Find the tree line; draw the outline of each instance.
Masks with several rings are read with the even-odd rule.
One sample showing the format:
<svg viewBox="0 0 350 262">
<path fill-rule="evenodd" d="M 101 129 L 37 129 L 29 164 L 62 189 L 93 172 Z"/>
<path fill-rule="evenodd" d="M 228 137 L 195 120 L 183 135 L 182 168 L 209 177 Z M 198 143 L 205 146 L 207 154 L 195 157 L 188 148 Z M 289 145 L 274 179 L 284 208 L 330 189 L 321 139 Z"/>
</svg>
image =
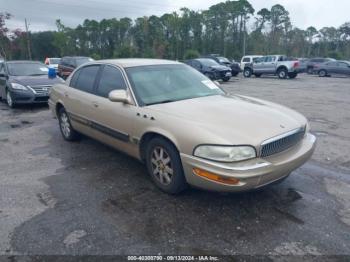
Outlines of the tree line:
<svg viewBox="0 0 350 262">
<path fill-rule="evenodd" d="M 11 31 L 6 27 L 6 21 L 12 17 L 7 13 L 0 13 L 0 55 L 8 59 L 28 59 L 31 53 L 33 59 L 42 60 L 46 57 L 60 57 L 68 55 L 90 56 L 96 59 L 135 57 L 175 59 L 179 60 L 195 57 L 201 54 L 217 53 L 230 58 L 239 59 L 245 54 L 284 54 L 294 57 L 332 57 L 338 59 L 350 59 L 350 21 L 337 28 L 333 27 L 325 27 L 318 30 L 312 26 L 305 29 L 301 29 L 292 25 L 289 13 L 284 6 L 277 4 L 270 8 L 264 8 L 256 12 L 248 0 L 240 0 L 236 1 L 228 1 L 213 5 L 206 10 L 198 11 L 182 8 L 177 12 L 167 13 L 161 16 L 146 16 L 137 18 L 133 20 L 127 17 L 119 19 L 115 18 L 98 21 L 87 19 L 81 24 L 74 28 L 67 27 L 60 19 L 56 21 L 57 31 L 50 31 L 26 33 L 18 29 Z"/>
</svg>

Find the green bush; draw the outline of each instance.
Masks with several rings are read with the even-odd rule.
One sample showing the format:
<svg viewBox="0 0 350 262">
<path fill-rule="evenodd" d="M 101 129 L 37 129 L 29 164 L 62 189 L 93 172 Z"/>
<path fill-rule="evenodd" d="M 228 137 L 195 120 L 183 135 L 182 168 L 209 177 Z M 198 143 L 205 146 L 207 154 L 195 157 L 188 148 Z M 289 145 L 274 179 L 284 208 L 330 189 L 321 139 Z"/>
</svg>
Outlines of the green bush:
<svg viewBox="0 0 350 262">
<path fill-rule="evenodd" d="M 197 50 L 189 49 L 190 50 L 186 50 L 184 56 L 184 58 L 185 60 L 190 59 L 194 59 L 200 57 L 200 55 L 198 51 Z"/>
</svg>

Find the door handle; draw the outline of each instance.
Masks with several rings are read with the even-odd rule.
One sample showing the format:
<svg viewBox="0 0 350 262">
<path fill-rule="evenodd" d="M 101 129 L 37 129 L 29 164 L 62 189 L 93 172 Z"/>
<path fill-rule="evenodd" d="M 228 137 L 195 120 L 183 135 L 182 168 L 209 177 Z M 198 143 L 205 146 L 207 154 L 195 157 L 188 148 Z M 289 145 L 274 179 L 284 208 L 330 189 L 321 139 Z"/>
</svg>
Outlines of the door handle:
<svg viewBox="0 0 350 262">
<path fill-rule="evenodd" d="M 96 108 L 100 107 L 99 106 L 97 102 L 92 102 L 93 106 Z"/>
<path fill-rule="evenodd" d="M 68 92 L 64 92 L 64 96 L 67 97 L 69 97 Z"/>
</svg>

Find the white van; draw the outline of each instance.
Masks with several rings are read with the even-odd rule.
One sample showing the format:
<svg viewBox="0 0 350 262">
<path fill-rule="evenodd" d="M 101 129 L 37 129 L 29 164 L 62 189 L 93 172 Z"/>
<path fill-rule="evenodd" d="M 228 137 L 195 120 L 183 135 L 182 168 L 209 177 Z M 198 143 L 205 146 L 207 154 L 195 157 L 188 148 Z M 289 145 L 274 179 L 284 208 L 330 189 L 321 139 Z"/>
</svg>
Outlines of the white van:
<svg viewBox="0 0 350 262">
<path fill-rule="evenodd" d="M 242 70 L 244 70 L 245 65 L 249 63 L 251 63 L 256 59 L 262 57 L 261 55 L 253 55 L 249 56 L 244 56 L 242 57 L 240 65 Z"/>
</svg>

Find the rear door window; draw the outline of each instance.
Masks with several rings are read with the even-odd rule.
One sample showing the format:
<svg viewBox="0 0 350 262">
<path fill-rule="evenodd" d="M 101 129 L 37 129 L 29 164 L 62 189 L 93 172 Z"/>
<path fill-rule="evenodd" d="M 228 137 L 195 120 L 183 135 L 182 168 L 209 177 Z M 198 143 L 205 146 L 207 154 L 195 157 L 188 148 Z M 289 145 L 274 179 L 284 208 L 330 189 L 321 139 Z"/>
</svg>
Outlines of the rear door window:
<svg viewBox="0 0 350 262">
<path fill-rule="evenodd" d="M 107 65 L 103 68 L 101 75 L 97 90 L 97 95 L 107 98 L 108 98 L 109 93 L 114 90 L 126 90 L 127 87 L 123 77 L 122 72 L 118 69 L 114 67 Z"/>
<path fill-rule="evenodd" d="M 100 65 L 90 65 L 92 66 L 87 66 L 82 68 L 77 72 L 75 74 L 79 73 L 76 80 L 75 79 L 74 88 L 75 88 L 85 92 L 92 93 L 93 93 L 94 85 L 96 78 L 98 72 L 100 68 Z"/>
<path fill-rule="evenodd" d="M 250 62 L 250 58 L 246 57 L 247 58 L 243 58 L 243 62 L 248 63 Z"/>
</svg>

